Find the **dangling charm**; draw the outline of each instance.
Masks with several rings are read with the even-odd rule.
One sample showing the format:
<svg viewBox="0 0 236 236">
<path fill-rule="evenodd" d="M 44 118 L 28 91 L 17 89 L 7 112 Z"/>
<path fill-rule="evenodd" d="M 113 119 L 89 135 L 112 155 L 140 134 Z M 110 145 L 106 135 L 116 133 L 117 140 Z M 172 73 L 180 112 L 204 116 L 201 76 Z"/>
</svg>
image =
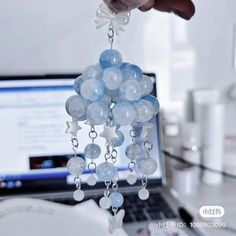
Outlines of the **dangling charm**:
<svg viewBox="0 0 236 236">
<path fill-rule="evenodd" d="M 89 159 L 92 161 L 88 164 L 88 168 L 91 172 L 91 175 L 89 176 L 87 180 L 87 184 L 90 186 L 92 186 L 96 185 L 97 181 L 96 176 L 95 178 L 94 174 L 96 171 L 96 163 L 93 161 L 96 159 L 100 156 L 101 152 L 101 150 L 100 146 L 94 143 L 94 141 L 97 137 L 97 133 L 95 130 L 94 126 L 91 125 L 91 129 L 89 133 L 89 137 L 92 139 L 92 143 L 87 145 L 84 150 L 85 158 Z"/>
</svg>

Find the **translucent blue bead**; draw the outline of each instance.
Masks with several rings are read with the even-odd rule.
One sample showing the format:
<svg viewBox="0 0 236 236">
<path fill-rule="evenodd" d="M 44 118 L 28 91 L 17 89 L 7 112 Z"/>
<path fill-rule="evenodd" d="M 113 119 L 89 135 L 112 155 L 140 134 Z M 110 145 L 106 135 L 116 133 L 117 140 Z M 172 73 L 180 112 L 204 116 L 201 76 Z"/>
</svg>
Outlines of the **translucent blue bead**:
<svg viewBox="0 0 236 236">
<path fill-rule="evenodd" d="M 117 175 L 117 171 L 116 167 L 112 164 L 108 162 L 104 162 L 100 164 L 99 164 L 96 170 L 96 173 L 100 181 L 112 181 L 115 177 Z"/>
<path fill-rule="evenodd" d="M 85 113 L 86 107 L 86 103 L 82 97 L 78 95 L 74 95 L 70 97 L 69 97 L 66 102 L 65 104 L 65 108 L 68 114 L 74 118 L 78 118 L 83 116 Z"/>
<path fill-rule="evenodd" d="M 124 79 L 129 79 L 133 80 L 131 79 L 141 80 L 143 75 L 143 73 L 141 69 L 136 65 L 130 64 L 126 65 L 125 64 L 122 68 L 122 72 L 124 77 Z"/>
<path fill-rule="evenodd" d="M 102 83 L 99 80 L 89 79 L 82 82 L 80 89 L 80 93 L 82 97 L 93 102 L 96 101 L 100 100 L 104 95 L 104 87 Z"/>
<path fill-rule="evenodd" d="M 132 124 L 136 116 L 136 112 L 132 104 L 128 102 L 118 102 L 112 110 L 112 112 L 113 118 L 116 124 L 125 126 L 128 125 Z"/>
<path fill-rule="evenodd" d="M 121 85 L 120 90 L 120 96 L 129 101 L 136 101 L 140 99 L 143 93 L 140 82 L 135 80 L 127 80 Z"/>
<path fill-rule="evenodd" d="M 76 93 L 79 94 L 80 94 L 80 87 L 83 81 L 83 76 L 82 75 L 78 77 L 77 77 L 75 81 L 74 82 L 74 86 L 73 87 Z"/>
<path fill-rule="evenodd" d="M 143 75 L 143 77 L 140 82 L 142 87 L 143 95 L 149 95 L 153 90 L 153 83 L 151 78 L 145 75 Z"/>
<path fill-rule="evenodd" d="M 117 138 L 113 138 L 111 141 L 111 145 L 114 147 L 120 147 L 124 142 L 124 136 L 122 132 L 120 131 L 116 131 L 116 133 L 118 137 Z"/>
<path fill-rule="evenodd" d="M 81 158 L 75 157 L 77 158 L 70 158 L 68 162 L 67 163 L 67 168 L 70 174 L 76 176 L 80 176 L 78 175 L 82 174 L 86 167 L 86 165 L 85 161 Z"/>
<path fill-rule="evenodd" d="M 101 53 L 99 61 L 102 68 L 106 68 L 114 66 L 119 67 L 122 63 L 122 57 L 120 53 L 116 50 L 108 49 Z"/>
<path fill-rule="evenodd" d="M 123 77 L 121 72 L 120 69 L 119 69 L 115 67 L 111 67 L 104 70 L 102 74 L 102 78 L 104 82 L 106 88 L 110 90 L 114 90 L 119 88 L 123 80 Z"/>
<path fill-rule="evenodd" d="M 142 149 L 139 145 L 135 144 L 129 144 L 131 145 L 127 146 L 125 153 L 128 159 L 132 160 L 133 161 L 139 158 L 140 158 L 141 152 L 142 154 Z"/>
<path fill-rule="evenodd" d="M 136 121 L 139 122 L 145 122 L 149 121 L 153 118 L 154 112 L 154 110 L 152 104 L 146 100 L 142 99 L 140 101 L 136 102 L 135 102 L 134 106 L 137 112 L 137 114 Z"/>
<path fill-rule="evenodd" d="M 92 124 L 99 125 L 105 124 L 108 118 L 110 112 L 108 106 L 105 104 L 101 102 L 94 102 L 89 105 L 86 112 L 87 120 L 91 122 Z"/>
<path fill-rule="evenodd" d="M 159 102 L 158 101 L 156 97 L 152 95 L 147 95 L 149 96 L 144 96 L 142 99 L 146 100 L 152 104 L 154 112 L 154 116 L 155 115 L 159 112 L 160 108 Z"/>
<path fill-rule="evenodd" d="M 101 74 L 102 70 L 100 66 L 100 64 L 96 64 L 94 65 L 88 66 L 83 73 L 84 77 L 88 79 L 99 79 L 99 78 Z"/>
<path fill-rule="evenodd" d="M 93 144 L 88 144 L 85 148 L 84 153 L 86 158 L 91 159 L 95 159 L 99 157 L 101 153 L 101 147 L 100 149 L 99 145 L 95 144 L 91 143 Z"/>
<path fill-rule="evenodd" d="M 118 208 L 122 206 L 124 202 L 124 198 L 122 194 L 118 192 L 114 192 L 110 194 L 109 198 L 111 202 L 111 206 L 115 208 Z"/>
</svg>

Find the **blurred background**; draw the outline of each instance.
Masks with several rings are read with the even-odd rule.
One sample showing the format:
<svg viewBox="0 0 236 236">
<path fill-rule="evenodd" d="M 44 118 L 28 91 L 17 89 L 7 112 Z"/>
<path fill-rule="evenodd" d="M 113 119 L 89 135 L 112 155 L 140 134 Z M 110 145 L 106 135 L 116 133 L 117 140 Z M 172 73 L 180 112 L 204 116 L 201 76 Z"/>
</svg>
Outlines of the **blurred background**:
<svg viewBox="0 0 236 236">
<path fill-rule="evenodd" d="M 194 164 L 206 166 L 220 172 L 226 172 L 232 175 L 236 173 L 236 13 L 236 0 L 230 0 L 224 2 L 218 0 L 194 1 L 196 8 L 196 14 L 190 21 L 186 21 L 172 14 L 158 12 L 153 10 L 143 14 L 137 10 L 132 11 L 131 20 L 125 31 L 115 40 L 114 47 L 118 49 L 127 61 L 141 66 L 146 73 L 155 73 L 157 77 L 157 94 L 161 105 L 162 115 L 162 125 L 164 148 L 167 154 L 171 154 L 183 157 L 186 161 Z M 94 22 L 96 9 L 101 1 L 95 0 L 91 1 L 73 0 L 64 1 L 60 0 L 43 0 L 39 1 L 19 0 L 12 0 L 6 1 L 0 0 L 0 76 L 17 75 L 74 74 L 82 72 L 88 65 L 97 63 L 100 52 L 109 47 L 107 39 L 106 28 L 97 31 Z M 186 182 L 186 189 L 178 189 L 180 183 L 174 183 L 171 179 L 173 175 L 178 177 L 188 179 L 188 171 L 191 166 L 181 166 L 170 158 L 166 157 L 168 178 L 172 187 L 190 202 L 195 202 L 200 206 L 202 202 L 197 200 L 199 196 Z M 194 177 L 211 186 L 219 186 L 210 190 L 215 193 L 216 199 L 219 203 L 223 201 L 222 191 L 232 196 L 225 204 L 234 203 L 233 196 L 236 192 L 228 192 L 234 182 L 212 174 L 204 175 L 197 170 L 198 177 Z M 178 169 L 186 170 L 187 176 L 179 176 Z M 207 189 L 203 185 L 201 195 L 208 196 Z M 223 183 L 230 181 L 229 185 Z M 195 186 L 192 182 L 190 186 Z"/>
</svg>

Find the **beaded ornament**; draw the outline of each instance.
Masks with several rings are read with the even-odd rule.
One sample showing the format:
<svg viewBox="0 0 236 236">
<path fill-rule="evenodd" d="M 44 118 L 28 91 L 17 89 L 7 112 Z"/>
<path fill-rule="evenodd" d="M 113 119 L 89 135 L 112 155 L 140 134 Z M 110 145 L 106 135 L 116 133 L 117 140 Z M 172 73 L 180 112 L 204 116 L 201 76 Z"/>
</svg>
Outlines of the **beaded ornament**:
<svg viewBox="0 0 236 236">
<path fill-rule="evenodd" d="M 111 208 L 113 213 L 109 220 L 109 231 L 112 232 L 116 229 L 122 227 L 123 218 L 126 212 L 121 208 L 124 201 L 123 194 L 118 191 L 118 182 L 119 178 L 117 169 L 115 165 L 118 153 L 117 148 L 123 145 L 125 141 L 124 135 L 119 128 L 125 126 L 131 131 L 129 132 L 132 143 L 126 147 L 125 154 L 129 161 L 128 167 L 129 172 L 127 179 L 128 184 L 133 185 L 137 182 L 136 172 L 140 171 L 142 175 L 142 185 L 138 193 L 140 200 L 146 200 L 149 196 L 149 191 L 147 190 L 148 176 L 152 175 L 157 169 L 157 164 L 156 160 L 152 158 L 150 153 L 152 149 L 151 134 L 153 126 L 150 121 L 159 111 L 159 103 L 155 96 L 150 95 L 153 89 L 153 82 L 151 78 L 143 74 L 142 70 L 136 65 L 123 62 L 122 56 L 118 51 L 113 49 L 113 44 L 114 36 L 119 34 L 129 22 L 130 12 L 116 14 L 109 9 L 103 2 L 97 11 L 97 29 L 108 24 L 108 36 L 110 44 L 110 48 L 102 52 L 99 59 L 99 63 L 88 67 L 85 70 L 74 82 L 74 89 L 76 94 L 68 98 L 65 105 L 66 111 L 73 119 L 66 122 L 66 133 L 70 134 L 74 157 L 70 158 L 67 164 L 67 168 L 69 172 L 74 178 L 76 189 L 73 196 L 76 201 L 83 201 L 85 193 L 81 188 L 82 182 L 80 176 L 85 170 L 87 165 L 90 174 L 86 181 L 89 186 L 95 186 L 98 180 L 104 182 L 105 186 L 104 193 L 99 202 L 101 209 L 107 209 Z M 91 141 L 84 149 L 84 158 L 78 156 L 77 152 L 79 145 L 77 133 L 81 130 L 78 122 L 84 122 L 90 126 L 89 137 Z M 95 160 L 103 157 L 100 157 L 102 153 L 101 148 L 96 142 L 97 135 L 96 126 L 103 126 L 103 130 L 99 136 L 105 139 L 105 148 L 104 161 L 97 165 Z"/>
</svg>

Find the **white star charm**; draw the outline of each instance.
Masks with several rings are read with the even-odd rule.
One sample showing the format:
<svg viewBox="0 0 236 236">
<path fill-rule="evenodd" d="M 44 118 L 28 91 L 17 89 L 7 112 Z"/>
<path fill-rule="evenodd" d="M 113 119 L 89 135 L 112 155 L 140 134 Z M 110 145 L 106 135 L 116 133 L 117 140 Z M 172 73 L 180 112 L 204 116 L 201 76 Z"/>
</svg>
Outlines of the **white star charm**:
<svg viewBox="0 0 236 236">
<path fill-rule="evenodd" d="M 120 228 L 122 228 L 123 223 L 123 219 L 125 215 L 125 210 L 123 209 L 121 209 L 118 213 L 113 216 L 112 215 L 109 219 L 109 232 L 112 233 L 117 229 Z"/>
<path fill-rule="evenodd" d="M 141 133 L 140 137 L 141 135 L 141 137 L 147 139 L 145 138 L 150 139 L 151 139 L 151 136 L 154 125 L 152 123 L 148 122 L 144 125 L 146 126 L 143 126 Z"/>
<path fill-rule="evenodd" d="M 100 135 L 100 137 L 102 137 L 106 139 L 107 143 L 109 143 L 110 144 L 112 140 L 112 139 L 117 138 L 118 138 L 118 136 L 116 132 L 117 127 L 114 126 L 110 127 L 104 125 L 104 130 Z"/>
<path fill-rule="evenodd" d="M 78 124 L 78 121 L 74 120 L 72 122 L 70 121 L 66 121 L 66 125 L 67 127 L 65 131 L 65 133 L 69 133 L 73 136 L 77 136 L 77 132 L 82 129 L 81 128 Z"/>
</svg>

